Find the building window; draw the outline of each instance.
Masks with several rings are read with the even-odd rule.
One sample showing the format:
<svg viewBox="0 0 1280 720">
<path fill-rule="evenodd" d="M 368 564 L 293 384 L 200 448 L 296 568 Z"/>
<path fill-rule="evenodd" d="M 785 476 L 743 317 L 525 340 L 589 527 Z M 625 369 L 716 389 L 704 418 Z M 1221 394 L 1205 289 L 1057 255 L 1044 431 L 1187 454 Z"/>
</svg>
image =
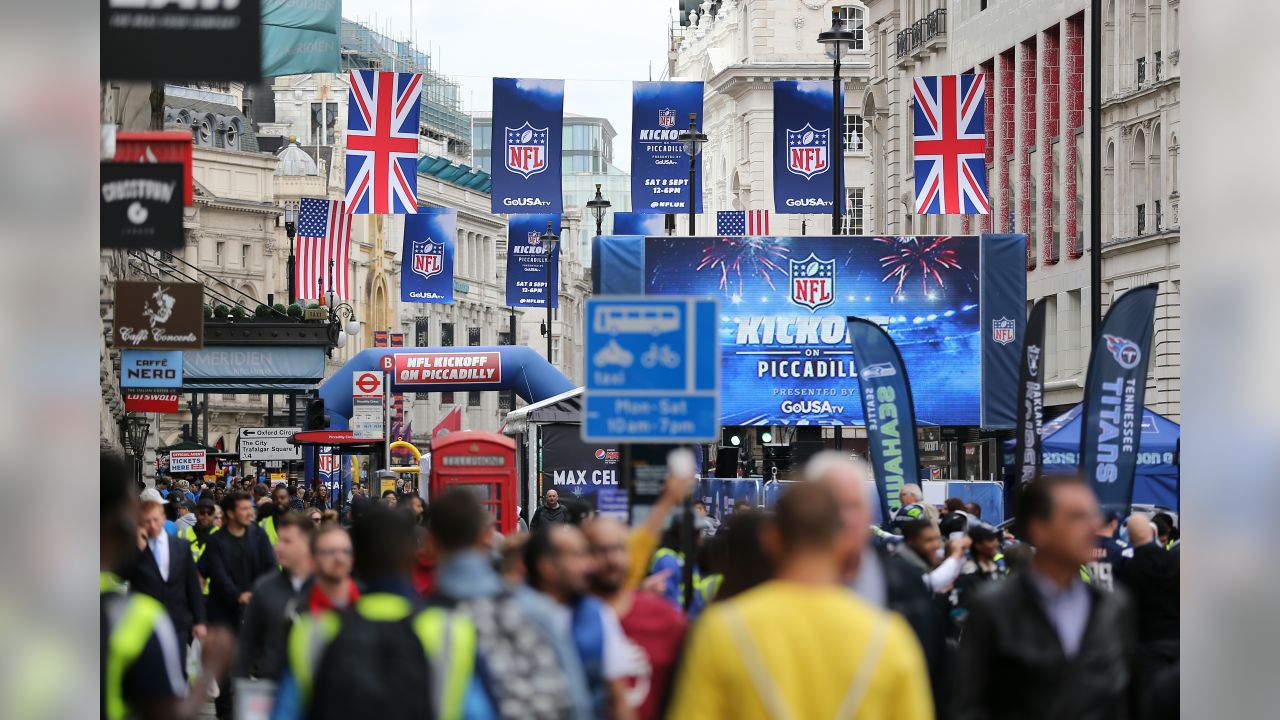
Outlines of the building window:
<svg viewBox="0 0 1280 720">
<path fill-rule="evenodd" d="M 863 117 L 859 114 L 846 114 L 844 117 L 844 148 L 845 152 L 861 152 L 863 149 Z"/>
<path fill-rule="evenodd" d="M 425 347 L 429 346 L 429 318 L 422 317 L 415 319 L 415 345 L 418 347 Z"/>
<path fill-rule="evenodd" d="M 1052 164 L 1050 177 L 1046 180 L 1051 184 L 1052 192 L 1052 202 L 1049 219 L 1050 225 L 1050 260 L 1057 263 L 1061 256 L 1062 226 L 1062 194 L 1063 188 L 1060 180 L 1062 165 L 1062 146 L 1060 138 L 1055 138 L 1051 146 L 1051 160 Z"/>
<path fill-rule="evenodd" d="M 440 392 L 440 405 L 451 405 L 455 404 L 454 392 L 450 391 L 445 392 Z"/>
<path fill-rule="evenodd" d="M 514 394 L 508 390 L 503 392 L 499 393 L 497 401 L 497 410 L 504 412 L 509 412 L 514 409 L 513 400 Z"/>
<path fill-rule="evenodd" d="M 846 204 L 843 227 L 843 234 L 850 235 L 861 235 L 864 231 L 864 188 L 846 188 Z"/>
<path fill-rule="evenodd" d="M 851 49 L 857 51 L 865 50 L 864 14 L 864 10 L 857 6 L 841 6 L 839 10 L 844 29 L 854 34 L 854 41 Z"/>
<path fill-rule="evenodd" d="M 979 0 L 979 12 L 987 10 L 988 5 L 988 0 Z"/>
<path fill-rule="evenodd" d="M 468 346 L 479 346 L 481 343 L 481 329 L 478 327 L 468 327 Z"/>
<path fill-rule="evenodd" d="M 1153 77 L 1155 81 L 1161 80 L 1162 74 L 1162 51 L 1155 51 L 1153 59 Z"/>
<path fill-rule="evenodd" d="M 1146 230 L 1146 203 L 1140 203 L 1135 206 L 1136 212 L 1137 235 L 1142 235 Z"/>
<path fill-rule="evenodd" d="M 1153 212 L 1154 230 L 1158 232 L 1162 227 L 1162 205 L 1161 200 L 1153 200 Z"/>
<path fill-rule="evenodd" d="M 326 145 L 332 144 L 335 140 L 335 131 L 338 112 L 338 103 L 326 103 L 312 102 L 311 107 L 311 145 L 321 144 Z"/>
<path fill-rule="evenodd" d="M 454 325 L 451 323 L 441 323 L 441 346 L 450 347 L 454 345 Z"/>
<path fill-rule="evenodd" d="M 1138 87 L 1142 87 L 1146 81 L 1146 57 L 1136 58 L 1135 64 L 1136 66 L 1136 78 Z"/>
<path fill-rule="evenodd" d="M 224 256 L 225 242 L 215 242 L 215 264 L 221 267 L 224 261 Z"/>
<path fill-rule="evenodd" d="M 469 391 L 467 403 L 468 407 L 480 407 L 481 405 L 480 393 L 476 391 Z"/>
<path fill-rule="evenodd" d="M 250 246 L 246 244 L 241 246 L 240 261 L 241 267 L 248 268 L 250 264 L 249 259 Z"/>
<path fill-rule="evenodd" d="M 504 331 L 498 333 L 498 345 L 513 345 L 512 333 Z"/>
</svg>

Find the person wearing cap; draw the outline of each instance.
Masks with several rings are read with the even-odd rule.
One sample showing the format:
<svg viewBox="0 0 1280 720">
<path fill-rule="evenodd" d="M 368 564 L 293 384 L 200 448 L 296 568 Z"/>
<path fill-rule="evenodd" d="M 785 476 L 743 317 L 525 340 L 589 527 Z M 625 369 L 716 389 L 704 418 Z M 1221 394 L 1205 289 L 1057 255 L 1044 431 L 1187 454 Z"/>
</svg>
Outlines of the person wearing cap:
<svg viewBox="0 0 1280 720">
<path fill-rule="evenodd" d="M 1125 552 L 1128 547 L 1126 543 L 1116 537 L 1122 519 L 1122 513 L 1114 509 L 1108 509 L 1104 513 L 1103 523 L 1097 533 L 1093 559 L 1086 565 L 1091 581 L 1104 590 L 1112 590 L 1114 586 L 1114 578 L 1126 558 Z"/>
<path fill-rule="evenodd" d="M 968 535 L 972 543 L 969 550 L 969 556 L 963 563 L 960 576 L 950 597 L 954 617 L 959 621 L 963 621 L 973 595 L 977 592 L 988 582 L 1002 580 L 1007 577 L 1007 570 L 1001 554 L 1000 535 L 996 529 L 984 523 L 976 522 L 969 526 Z"/>
<path fill-rule="evenodd" d="M 219 529 L 216 520 L 218 509 L 212 498 L 204 497 L 196 505 L 194 515 L 195 520 L 193 525 L 180 529 L 176 536 L 190 543 L 193 560 L 199 565 L 202 556 L 208 544 L 210 536 Z M 207 596 L 209 592 L 209 579 L 205 577 L 202 584 L 202 593 Z"/>
<path fill-rule="evenodd" d="M 162 495 L 160 491 L 153 488 L 146 488 L 140 492 L 139 499 L 141 503 L 154 502 L 166 507 L 169 501 Z M 177 535 L 178 529 L 176 525 L 173 521 L 166 518 L 163 524 L 164 531 L 170 535 Z"/>
</svg>

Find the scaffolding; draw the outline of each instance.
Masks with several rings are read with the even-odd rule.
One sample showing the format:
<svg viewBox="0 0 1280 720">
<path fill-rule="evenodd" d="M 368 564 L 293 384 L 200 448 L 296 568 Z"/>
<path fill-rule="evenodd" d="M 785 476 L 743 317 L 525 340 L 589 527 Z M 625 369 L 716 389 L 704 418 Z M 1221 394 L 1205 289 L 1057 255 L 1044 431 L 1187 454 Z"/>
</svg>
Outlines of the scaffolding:
<svg viewBox="0 0 1280 720">
<path fill-rule="evenodd" d="M 418 73 L 422 74 L 424 83 L 421 107 L 421 130 L 424 135 L 447 142 L 451 151 L 466 158 L 470 153 L 472 127 L 470 115 L 462 110 L 460 85 L 452 79 L 434 70 L 429 56 L 405 41 L 395 40 L 364 25 L 344 18 L 342 24 L 341 56 L 343 72 L 354 69 L 368 69 Z"/>
</svg>

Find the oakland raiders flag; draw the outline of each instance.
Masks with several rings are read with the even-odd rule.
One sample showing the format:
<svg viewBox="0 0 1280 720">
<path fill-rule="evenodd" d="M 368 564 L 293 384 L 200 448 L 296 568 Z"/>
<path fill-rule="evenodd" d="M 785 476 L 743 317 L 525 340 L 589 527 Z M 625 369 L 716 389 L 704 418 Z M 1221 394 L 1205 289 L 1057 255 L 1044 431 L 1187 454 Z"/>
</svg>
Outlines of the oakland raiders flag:
<svg viewBox="0 0 1280 720">
<path fill-rule="evenodd" d="M 1017 420 L 1015 440 L 1015 466 L 1017 474 L 1014 482 L 1006 485 L 1006 507 L 1012 507 L 1010 502 L 1014 496 L 1011 490 L 1035 479 L 1039 474 L 1041 466 L 1041 432 L 1043 421 L 1044 372 L 1042 357 L 1044 346 L 1046 299 L 1042 298 L 1032 307 L 1023 344 L 1019 373 Z"/>
</svg>

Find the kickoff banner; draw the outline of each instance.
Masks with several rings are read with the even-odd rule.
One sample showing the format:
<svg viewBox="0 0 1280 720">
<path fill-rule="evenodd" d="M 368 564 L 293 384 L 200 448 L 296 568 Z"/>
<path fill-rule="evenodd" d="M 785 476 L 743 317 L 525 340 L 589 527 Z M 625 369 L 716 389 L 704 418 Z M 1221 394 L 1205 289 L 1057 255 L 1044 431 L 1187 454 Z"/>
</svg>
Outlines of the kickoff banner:
<svg viewBox="0 0 1280 720">
<path fill-rule="evenodd" d="M 494 77 L 492 87 L 491 200 L 491 209 L 496 215 L 531 212 L 562 213 L 561 161 L 564 80 L 517 79 Z"/>
<path fill-rule="evenodd" d="M 508 235 L 506 304 L 511 307 L 546 307 L 548 280 L 548 255 L 541 239 L 549 224 L 558 235 L 561 221 L 561 214 L 519 214 L 508 217 Z M 557 242 L 550 256 L 552 277 L 551 287 L 558 287 L 558 278 L 560 247 Z M 558 307 L 558 293 L 551 293 L 551 307 Z"/>
<path fill-rule="evenodd" d="M 1040 474 L 1041 464 L 1044 386 L 1043 354 L 1045 329 L 1046 299 L 1042 298 L 1034 304 L 1027 323 L 1019 372 L 1017 419 L 1015 434 L 1015 446 L 1016 482 L 1006 486 L 1006 507 L 1013 507 L 1013 488 L 1031 482 Z"/>
<path fill-rule="evenodd" d="M 909 382 L 901 356 L 894 342 L 880 326 L 869 320 L 852 316 L 847 318 L 848 334 L 859 369 L 857 374 L 871 458 L 882 517 L 886 526 L 900 507 L 899 493 L 904 484 L 918 482 L 919 473 L 914 412 Z"/>
<path fill-rule="evenodd" d="M 696 126 L 701 133 L 703 112 L 703 82 L 633 82 L 632 164 L 632 206 L 637 213 L 687 213 L 689 194 L 689 159 L 677 137 L 688 130 L 690 114 L 696 113 Z M 702 188 L 701 163 L 695 163 L 694 170 L 698 188 Z M 698 192 L 695 212 L 702 212 L 702 193 Z"/>
<path fill-rule="evenodd" d="M 401 287 L 401 302 L 452 304 L 453 300 L 453 287 L 457 210 L 448 208 L 419 207 L 416 214 L 405 216 L 402 256 Z"/>
<path fill-rule="evenodd" d="M 1081 471 L 1091 484 L 1102 508 L 1126 512 L 1130 509 L 1143 415 L 1147 368 L 1153 331 L 1155 306 L 1158 292 L 1157 285 L 1152 284 L 1130 290 L 1114 301 L 1103 320 L 1099 335 L 1094 341 L 1085 384 L 1081 431 Z"/>
<path fill-rule="evenodd" d="M 806 81 L 776 80 L 774 84 L 774 200 L 776 212 L 792 214 L 830 214 L 832 210 L 832 171 L 841 164 L 832 152 L 832 132 L 840 132 L 842 128 L 832 128 L 833 97 L 831 84 L 824 81 Z"/>
</svg>

